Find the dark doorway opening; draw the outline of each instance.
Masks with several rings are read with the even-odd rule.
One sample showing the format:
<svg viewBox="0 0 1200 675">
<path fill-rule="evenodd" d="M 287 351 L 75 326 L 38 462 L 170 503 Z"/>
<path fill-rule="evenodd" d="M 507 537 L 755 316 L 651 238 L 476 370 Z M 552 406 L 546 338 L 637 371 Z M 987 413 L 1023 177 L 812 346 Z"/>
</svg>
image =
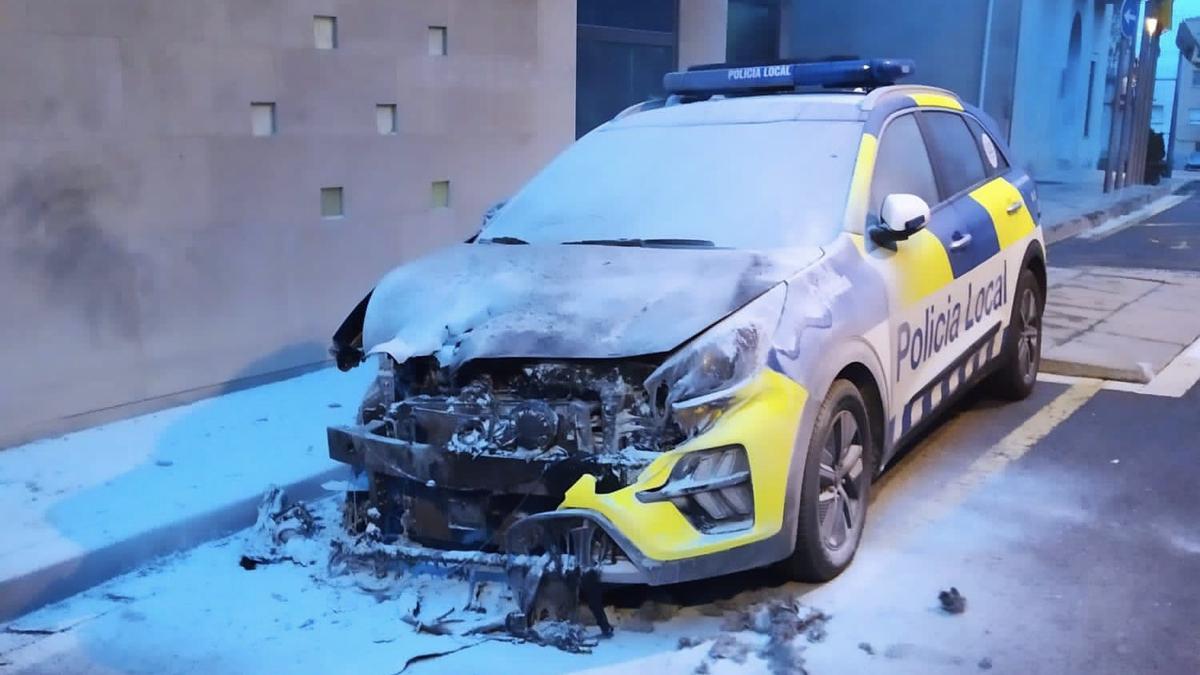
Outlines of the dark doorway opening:
<svg viewBox="0 0 1200 675">
<path fill-rule="evenodd" d="M 678 40 L 678 0 L 577 0 L 577 19 L 576 138 L 580 137 L 611 118 L 628 106 L 650 98 L 663 96 L 662 82 L 664 74 L 676 68 Z"/>
</svg>

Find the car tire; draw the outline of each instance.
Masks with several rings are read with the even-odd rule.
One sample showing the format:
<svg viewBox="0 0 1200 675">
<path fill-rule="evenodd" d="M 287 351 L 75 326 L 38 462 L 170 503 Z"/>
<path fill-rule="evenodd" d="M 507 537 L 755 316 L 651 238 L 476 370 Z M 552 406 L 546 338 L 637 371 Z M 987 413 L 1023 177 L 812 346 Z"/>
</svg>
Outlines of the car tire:
<svg viewBox="0 0 1200 675">
<path fill-rule="evenodd" d="M 832 386 L 818 411 L 806 456 L 799 503 L 796 544 L 792 555 L 780 563 L 781 570 L 789 579 L 813 583 L 831 580 L 843 571 L 852 561 L 862 534 L 876 462 L 876 444 L 866 403 L 859 389 L 849 381 L 838 379 Z"/>
<path fill-rule="evenodd" d="M 1009 326 L 1005 336 L 998 369 L 990 378 L 990 392 L 999 397 L 1010 400 L 1020 400 L 1029 396 L 1035 384 L 1040 364 L 1040 352 L 1042 341 L 1042 317 L 1045 301 L 1045 294 L 1037 277 L 1031 269 L 1025 268 L 1019 276 Z"/>
</svg>

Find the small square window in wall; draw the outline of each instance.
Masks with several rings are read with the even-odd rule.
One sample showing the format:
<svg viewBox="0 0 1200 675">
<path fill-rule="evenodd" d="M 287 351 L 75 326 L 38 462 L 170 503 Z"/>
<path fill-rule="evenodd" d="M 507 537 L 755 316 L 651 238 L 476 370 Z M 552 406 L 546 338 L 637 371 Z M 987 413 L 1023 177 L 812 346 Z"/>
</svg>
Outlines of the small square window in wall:
<svg viewBox="0 0 1200 675">
<path fill-rule="evenodd" d="M 1200 125 L 1200 108 L 1190 108 L 1188 112 L 1188 121 L 1189 125 Z"/>
<path fill-rule="evenodd" d="M 251 118 L 252 134 L 255 136 L 274 136 L 277 130 L 276 123 L 276 118 L 275 103 L 271 102 L 255 102 L 251 104 Z"/>
<path fill-rule="evenodd" d="M 376 115 L 377 129 L 379 134 L 387 135 L 396 134 L 398 130 L 397 112 L 397 108 L 396 104 L 377 104 L 376 109 Z"/>
<path fill-rule="evenodd" d="M 431 185 L 431 199 L 433 208 L 444 208 L 449 207 L 450 201 L 450 183 L 447 179 L 440 181 L 434 181 Z"/>
<path fill-rule="evenodd" d="M 339 218 L 344 216 L 344 195 L 342 187 L 323 187 L 320 191 L 321 213 L 322 218 Z"/>
<path fill-rule="evenodd" d="M 430 55 L 439 56 L 443 56 L 447 54 L 447 28 L 443 26 L 430 26 L 428 29 L 428 47 Z"/>
<path fill-rule="evenodd" d="M 317 49 L 328 50 L 337 48 L 337 21 L 336 17 L 330 16 L 313 16 L 314 45 Z"/>
</svg>

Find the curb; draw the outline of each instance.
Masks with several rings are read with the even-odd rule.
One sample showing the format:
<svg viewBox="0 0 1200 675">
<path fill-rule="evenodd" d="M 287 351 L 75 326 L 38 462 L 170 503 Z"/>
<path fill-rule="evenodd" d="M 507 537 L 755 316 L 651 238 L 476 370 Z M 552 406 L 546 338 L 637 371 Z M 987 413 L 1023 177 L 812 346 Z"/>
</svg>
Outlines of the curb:
<svg viewBox="0 0 1200 675">
<path fill-rule="evenodd" d="M 1106 365 L 1076 361 L 1060 360 L 1042 355 L 1040 370 L 1045 373 L 1057 375 L 1145 384 L 1150 382 L 1154 375 L 1153 371 L 1144 364 L 1116 365 Z"/>
<path fill-rule="evenodd" d="M 1115 202 L 1104 208 L 1086 212 L 1056 223 L 1042 225 L 1046 242 L 1050 244 L 1070 238 L 1101 225 L 1106 221 L 1129 214 L 1156 200 L 1170 195 L 1193 182 L 1189 180 L 1176 184 L 1151 186 L 1146 190 Z"/>
<path fill-rule="evenodd" d="M 0 621 L 8 621 L 101 584 L 122 574 L 132 571 L 154 559 L 224 537 L 255 524 L 262 493 L 255 494 L 195 516 L 161 526 L 124 540 L 117 541 L 13 578 L 0 580 Z M 339 466 L 327 469 L 316 475 L 282 486 L 289 499 L 309 500 L 324 495 L 323 482 L 345 478 L 347 467 Z"/>
</svg>

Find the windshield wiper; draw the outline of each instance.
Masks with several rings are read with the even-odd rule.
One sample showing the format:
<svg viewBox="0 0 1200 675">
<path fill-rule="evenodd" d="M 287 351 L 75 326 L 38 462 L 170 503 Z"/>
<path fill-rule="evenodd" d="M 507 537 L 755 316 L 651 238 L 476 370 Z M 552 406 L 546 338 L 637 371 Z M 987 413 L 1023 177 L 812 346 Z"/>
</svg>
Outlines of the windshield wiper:
<svg viewBox="0 0 1200 675">
<path fill-rule="evenodd" d="M 485 239 L 480 240 L 480 243 L 491 243 L 505 245 L 527 245 L 530 243 L 517 237 L 503 236 Z"/>
<path fill-rule="evenodd" d="M 637 247 L 654 248 L 715 248 L 715 243 L 709 240 L 678 238 L 651 238 L 647 239 L 633 238 L 621 238 L 617 239 L 597 239 L 562 242 L 567 245 L 591 245 Z"/>
</svg>

